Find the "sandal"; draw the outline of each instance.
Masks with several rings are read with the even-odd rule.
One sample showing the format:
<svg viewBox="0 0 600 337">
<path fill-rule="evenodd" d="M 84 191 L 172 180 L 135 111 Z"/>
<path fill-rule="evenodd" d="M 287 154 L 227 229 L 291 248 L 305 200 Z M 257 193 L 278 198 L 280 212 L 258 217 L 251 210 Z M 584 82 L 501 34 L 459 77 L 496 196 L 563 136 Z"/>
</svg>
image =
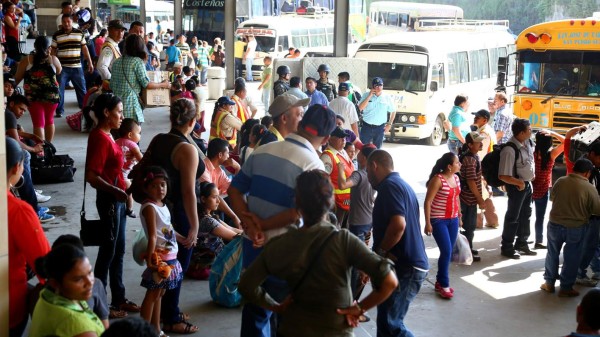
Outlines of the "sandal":
<svg viewBox="0 0 600 337">
<path fill-rule="evenodd" d="M 137 218 L 137 216 L 134 211 L 133 209 L 127 209 L 126 211 L 126 215 L 132 218 Z"/>
<path fill-rule="evenodd" d="M 128 313 L 125 311 L 119 309 L 119 308 L 112 306 L 109 309 L 109 318 L 111 319 L 115 319 L 124 318 L 128 316 Z"/>
<path fill-rule="evenodd" d="M 188 321 L 190 319 L 190 315 L 186 313 L 182 312 L 181 311 L 177 317 L 180 322 L 184 321 Z M 160 320 L 161 323 L 163 323 L 162 317 Z"/>
<path fill-rule="evenodd" d="M 140 312 L 140 307 L 136 304 L 126 299 L 125 301 L 118 306 L 120 310 L 136 313 L 134 312 Z"/>
<path fill-rule="evenodd" d="M 165 332 L 169 332 L 179 334 L 191 334 L 196 333 L 199 329 L 198 327 L 186 321 L 180 321 L 182 322 L 171 324 L 163 324 L 163 329 Z"/>
</svg>

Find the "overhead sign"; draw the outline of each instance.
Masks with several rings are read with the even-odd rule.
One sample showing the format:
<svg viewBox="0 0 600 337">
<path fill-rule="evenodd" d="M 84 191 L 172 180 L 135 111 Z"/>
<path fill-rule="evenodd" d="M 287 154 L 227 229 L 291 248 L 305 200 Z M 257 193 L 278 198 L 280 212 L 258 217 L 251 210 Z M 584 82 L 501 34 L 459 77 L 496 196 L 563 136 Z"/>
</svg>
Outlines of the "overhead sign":
<svg viewBox="0 0 600 337">
<path fill-rule="evenodd" d="M 184 0 L 183 5 L 185 9 L 224 9 L 225 4 L 225 0 Z"/>
<path fill-rule="evenodd" d="M 140 6 L 140 0 L 108 0 L 108 4 L 111 5 L 119 5 L 136 6 Z"/>
</svg>

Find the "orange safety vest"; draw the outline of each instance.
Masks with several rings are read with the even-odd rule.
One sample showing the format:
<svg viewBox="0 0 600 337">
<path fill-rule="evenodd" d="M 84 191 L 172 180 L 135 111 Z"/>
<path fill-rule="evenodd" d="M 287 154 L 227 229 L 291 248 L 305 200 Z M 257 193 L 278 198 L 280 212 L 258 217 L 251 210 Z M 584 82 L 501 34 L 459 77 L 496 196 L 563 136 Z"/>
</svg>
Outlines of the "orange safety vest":
<svg viewBox="0 0 600 337">
<path fill-rule="evenodd" d="M 236 104 L 237 116 L 241 121 L 243 123 L 245 123 L 247 119 L 250 119 L 251 115 L 249 114 L 247 109 L 242 103 L 240 98 L 235 95 L 234 94 L 231 98 L 233 99 Z"/>
<path fill-rule="evenodd" d="M 215 138 L 220 138 L 228 141 L 229 144 L 233 147 L 235 147 L 237 142 L 237 130 L 233 128 L 233 133 L 232 137 L 226 137 L 223 133 L 221 129 L 221 124 L 223 120 L 229 112 L 224 110 L 218 110 L 216 116 L 212 119 L 211 123 L 211 127 L 209 135 L 209 141 Z"/>
<path fill-rule="evenodd" d="M 331 170 L 330 178 L 334 188 L 336 206 L 343 210 L 348 211 L 350 207 L 350 195 L 351 189 L 339 189 L 339 185 L 338 178 L 339 175 L 338 170 L 338 165 L 341 161 L 344 165 L 344 172 L 342 173 L 345 179 L 346 179 L 352 174 L 353 170 L 353 164 L 347 161 L 344 157 L 339 154 L 334 154 L 330 149 L 326 149 L 323 153 L 327 154 L 330 158 L 332 163 L 332 172 Z"/>
</svg>

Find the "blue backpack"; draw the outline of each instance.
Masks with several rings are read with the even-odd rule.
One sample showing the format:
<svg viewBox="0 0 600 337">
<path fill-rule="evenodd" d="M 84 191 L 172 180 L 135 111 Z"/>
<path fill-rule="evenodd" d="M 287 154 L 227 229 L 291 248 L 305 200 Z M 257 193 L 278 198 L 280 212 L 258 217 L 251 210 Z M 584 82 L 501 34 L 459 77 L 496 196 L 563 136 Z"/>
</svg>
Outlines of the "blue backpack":
<svg viewBox="0 0 600 337">
<path fill-rule="evenodd" d="M 240 305 L 242 297 L 238 290 L 238 286 L 242 268 L 242 235 L 236 237 L 224 247 L 222 251 L 217 256 L 211 268 L 209 279 L 209 285 L 211 297 L 215 303 L 228 307 L 236 307 Z"/>
</svg>

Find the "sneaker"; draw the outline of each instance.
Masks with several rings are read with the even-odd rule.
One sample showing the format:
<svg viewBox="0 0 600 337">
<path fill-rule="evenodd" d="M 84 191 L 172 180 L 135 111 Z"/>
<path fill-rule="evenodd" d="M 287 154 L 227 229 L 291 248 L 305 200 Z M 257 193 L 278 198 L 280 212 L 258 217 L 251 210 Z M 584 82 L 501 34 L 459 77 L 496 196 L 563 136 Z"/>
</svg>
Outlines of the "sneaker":
<svg viewBox="0 0 600 337">
<path fill-rule="evenodd" d="M 554 293 L 555 291 L 555 286 L 551 284 L 547 283 L 543 283 L 540 287 L 541 290 L 546 292 L 549 293 Z"/>
<path fill-rule="evenodd" d="M 38 217 L 41 223 L 43 223 L 54 220 L 55 218 L 55 216 L 47 213 L 41 213 L 43 214 L 38 214 Z"/>
<path fill-rule="evenodd" d="M 473 255 L 473 262 L 479 262 L 481 261 L 481 257 L 478 255 Z"/>
<path fill-rule="evenodd" d="M 129 217 L 133 218 L 137 218 L 137 216 L 133 209 L 127 209 L 126 211 L 126 215 Z"/>
<path fill-rule="evenodd" d="M 533 256 L 537 255 L 537 252 L 532 251 L 527 245 L 523 245 L 525 246 L 522 246 L 515 249 L 517 250 L 523 255 Z"/>
<path fill-rule="evenodd" d="M 436 281 L 435 286 L 435 291 L 438 292 L 442 289 L 443 289 L 440 283 Z M 454 289 L 451 287 L 449 287 L 451 293 L 454 293 Z"/>
<path fill-rule="evenodd" d="M 63 113 L 56 112 L 54 117 L 56 118 L 60 118 L 63 117 Z"/>
<path fill-rule="evenodd" d="M 547 249 L 547 246 L 542 244 L 543 243 L 535 243 L 534 248 L 535 249 Z"/>
<path fill-rule="evenodd" d="M 505 257 L 507 257 L 511 259 L 520 259 L 520 254 L 513 250 L 514 251 L 501 251 L 501 255 Z"/>
<path fill-rule="evenodd" d="M 48 207 L 38 206 L 38 212 L 41 213 L 48 213 L 50 211 Z"/>
<path fill-rule="evenodd" d="M 42 194 L 43 192 L 43 190 L 36 189 L 34 190 L 36 194 Z"/>
<path fill-rule="evenodd" d="M 441 297 L 448 300 L 453 298 L 453 292 L 451 291 L 447 291 L 442 288 L 439 289 L 438 293 L 440 296 Z"/>
<path fill-rule="evenodd" d="M 579 292 L 573 289 L 565 290 L 561 289 L 558 293 L 558 297 L 574 297 L 579 296 Z"/>
<path fill-rule="evenodd" d="M 47 196 L 36 192 L 36 196 L 38 203 L 43 203 L 49 201 L 51 198 L 51 196 Z"/>
<path fill-rule="evenodd" d="M 587 277 L 579 278 L 579 276 L 576 280 L 576 284 L 581 285 L 587 287 L 594 287 L 596 286 L 598 282 L 597 280 L 593 280 Z"/>
</svg>

